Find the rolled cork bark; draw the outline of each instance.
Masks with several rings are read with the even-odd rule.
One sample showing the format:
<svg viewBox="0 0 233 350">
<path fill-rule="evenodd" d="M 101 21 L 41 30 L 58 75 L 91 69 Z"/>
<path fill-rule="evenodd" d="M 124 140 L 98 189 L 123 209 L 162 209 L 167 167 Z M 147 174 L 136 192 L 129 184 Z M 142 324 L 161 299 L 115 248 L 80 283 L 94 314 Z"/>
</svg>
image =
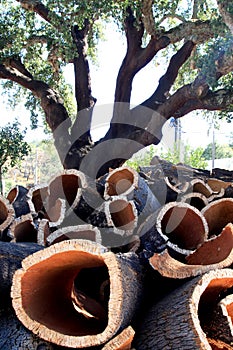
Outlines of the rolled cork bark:
<svg viewBox="0 0 233 350">
<path fill-rule="evenodd" d="M 118 332 L 122 330 L 130 324 L 137 308 L 140 304 L 140 300 L 142 293 L 142 274 L 140 265 L 136 254 L 115 255 L 102 246 L 86 240 L 70 240 L 58 243 L 26 258 L 22 263 L 22 268 L 15 273 L 12 286 L 12 304 L 19 319 L 27 328 L 44 340 L 63 346 L 74 348 L 82 348 L 96 346 L 106 343 Z"/>
<path fill-rule="evenodd" d="M 13 221 L 15 216 L 15 213 L 12 204 L 8 203 L 10 202 L 2 196 L 0 194 L 0 236 L 3 241 L 4 239 L 5 241 L 6 237 L 5 233 L 7 229 Z"/>
<path fill-rule="evenodd" d="M 30 212 L 30 208 L 28 204 L 28 200 L 27 196 L 28 192 L 28 189 L 20 185 L 16 185 L 16 186 L 12 188 L 9 192 L 6 197 L 7 199 L 13 207 L 15 212 L 15 216 L 18 217 L 28 214 Z"/>
<path fill-rule="evenodd" d="M 202 214 L 205 218 L 208 224 L 209 230 L 209 236 L 216 235 L 218 235 L 222 230 L 228 223 L 233 222 L 233 199 L 231 198 L 222 198 L 210 203 L 204 208 L 203 208 L 201 212 Z"/>
<path fill-rule="evenodd" d="M 215 343 L 216 347 L 212 347 L 212 341 L 208 339 L 208 335 L 204 331 L 206 323 L 212 316 L 214 308 L 218 304 L 222 294 L 226 294 L 228 289 L 230 294 L 233 283 L 233 272 L 230 268 L 212 271 L 200 277 L 196 277 L 175 290 L 150 308 L 141 322 L 140 328 L 136 330 L 135 341 L 135 348 L 138 350 L 149 350 L 180 349 L 184 350 L 197 349 L 203 350 L 220 349 L 229 349 L 229 347 L 221 347 L 223 342 L 215 339 Z"/>
<path fill-rule="evenodd" d="M 158 200 L 152 192 L 144 179 L 133 169 L 127 166 L 123 166 L 114 170 L 112 170 L 106 178 L 105 182 L 104 195 L 103 195 L 105 200 L 109 200 L 113 197 L 125 197 L 126 200 L 134 202 L 138 213 L 139 221 L 141 222 L 149 215 L 157 210 L 161 205 Z"/>
<path fill-rule="evenodd" d="M 19 218 L 15 219 L 9 229 L 8 234 L 11 239 L 15 242 L 32 242 L 37 243 L 37 229 L 33 221 L 33 218 L 31 214 L 26 214 L 28 215 L 24 215 Z"/>
<path fill-rule="evenodd" d="M 99 230 L 91 225 L 79 225 L 77 226 L 71 226 L 62 228 L 57 230 L 53 232 L 49 235 L 48 236 L 46 240 L 48 246 L 65 240 L 74 239 L 83 239 L 92 241 L 97 243 L 100 244 L 102 243 L 101 235 Z"/>
<path fill-rule="evenodd" d="M 208 226 L 206 220 L 196 208 L 186 203 L 180 202 L 172 202 L 163 206 L 159 212 L 157 216 L 156 225 L 157 230 L 161 236 L 167 242 L 167 246 L 172 250 L 181 254 L 185 255 L 189 254 L 207 239 L 208 233 Z"/>
<path fill-rule="evenodd" d="M 125 329 L 119 334 L 109 341 L 102 349 L 103 350 L 129 350 L 131 349 L 131 345 L 135 334 L 135 332 L 131 326 L 130 326 Z"/>
<path fill-rule="evenodd" d="M 197 192 L 202 194 L 206 197 L 209 202 L 213 201 L 215 199 L 223 197 L 224 193 L 224 188 L 217 189 L 217 191 L 216 191 L 212 188 L 214 188 L 213 182 L 212 185 L 213 187 L 210 186 L 211 182 L 205 182 L 204 180 L 198 179 L 193 179 L 190 183 L 191 189 L 192 187 L 192 192 Z"/>
<path fill-rule="evenodd" d="M 150 265 L 162 275 L 162 276 L 177 279 L 181 279 L 199 275 L 207 272 L 211 270 L 218 269 L 231 266 L 233 262 L 233 224 L 228 224 L 223 230 L 220 235 L 205 242 L 191 254 L 186 257 L 186 263 L 181 262 L 172 257 L 169 253 L 167 249 L 160 253 L 156 253 L 149 259 Z"/>
<path fill-rule="evenodd" d="M 232 185 L 232 182 L 223 181 L 219 179 L 215 178 L 209 178 L 207 181 L 207 183 L 214 192 L 221 192 L 223 188 L 224 190 L 228 187 Z"/>
<path fill-rule="evenodd" d="M 189 204 L 193 206 L 199 210 L 201 210 L 209 203 L 206 197 L 202 194 L 200 193 L 195 192 L 191 193 L 188 193 L 183 195 L 180 199 L 181 202 L 184 202 Z"/>
</svg>

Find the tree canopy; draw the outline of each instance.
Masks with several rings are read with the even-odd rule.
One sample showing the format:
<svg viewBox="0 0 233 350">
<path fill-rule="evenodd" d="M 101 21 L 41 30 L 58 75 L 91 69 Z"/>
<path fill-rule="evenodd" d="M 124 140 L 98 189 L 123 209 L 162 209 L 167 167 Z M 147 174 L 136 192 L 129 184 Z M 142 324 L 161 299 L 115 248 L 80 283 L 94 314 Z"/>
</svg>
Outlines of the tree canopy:
<svg viewBox="0 0 233 350">
<path fill-rule="evenodd" d="M 91 165 L 96 177 L 120 165 L 139 149 L 152 144 L 157 144 L 161 139 L 163 123 L 171 117 L 179 118 L 195 110 L 218 111 L 220 117 L 225 116 L 229 117 L 233 107 L 232 75 L 233 61 L 233 6 L 231 0 L 189 0 L 185 3 L 177 0 L 108 1 L 104 0 L 96 1 L 13 0 L 7 1 L 3 0 L 0 5 L 1 12 L 0 29 L 1 33 L 0 46 L 0 77 L 3 82 L 3 91 L 8 94 L 9 101 L 15 106 L 24 95 L 27 107 L 31 110 L 32 121 L 35 125 L 39 107 L 43 110 L 46 122 L 53 134 L 55 144 L 64 167 L 79 169 L 82 163 Z M 116 82 L 113 113 L 109 129 L 104 137 L 96 142 L 92 142 L 90 130 L 93 112 L 98 96 L 92 96 L 88 59 L 95 59 L 97 43 L 102 34 L 103 24 L 107 21 L 115 21 L 126 35 L 127 49 Z M 161 55 L 166 58 L 166 69 L 152 95 L 139 105 L 131 108 L 130 103 L 133 80 L 137 73 L 153 60 L 161 61 Z M 76 110 L 74 114 L 70 97 L 71 90 L 64 80 L 63 69 L 68 63 L 74 66 Z M 111 65 L 111 61 L 104 64 Z"/>
<path fill-rule="evenodd" d="M 29 144 L 24 140 L 25 134 L 25 130 L 23 131 L 20 130 L 20 124 L 16 121 L 12 124 L 9 123 L 5 126 L 0 128 L 0 194 L 3 190 L 2 185 L 2 174 L 7 171 L 8 166 L 14 167 L 17 162 L 21 161 L 24 157 L 29 154 L 30 148 Z"/>
</svg>

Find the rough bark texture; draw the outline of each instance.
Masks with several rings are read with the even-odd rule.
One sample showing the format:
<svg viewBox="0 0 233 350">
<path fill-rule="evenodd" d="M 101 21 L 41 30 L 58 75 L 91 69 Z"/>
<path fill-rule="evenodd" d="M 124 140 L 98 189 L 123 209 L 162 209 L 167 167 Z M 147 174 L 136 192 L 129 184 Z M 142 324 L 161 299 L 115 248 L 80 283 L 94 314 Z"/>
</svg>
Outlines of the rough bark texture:
<svg viewBox="0 0 233 350">
<path fill-rule="evenodd" d="M 208 311 L 208 306 L 213 307 L 213 304 L 218 302 L 219 293 L 233 286 L 233 272 L 229 269 L 217 270 L 191 280 L 173 292 L 152 307 L 142 321 L 140 329 L 136 335 L 135 347 L 139 350 L 170 349 L 178 349 L 187 350 L 194 349 L 211 350 L 212 348 L 208 341 L 207 337 L 202 328 L 204 321 L 202 317 L 211 317 Z"/>
</svg>

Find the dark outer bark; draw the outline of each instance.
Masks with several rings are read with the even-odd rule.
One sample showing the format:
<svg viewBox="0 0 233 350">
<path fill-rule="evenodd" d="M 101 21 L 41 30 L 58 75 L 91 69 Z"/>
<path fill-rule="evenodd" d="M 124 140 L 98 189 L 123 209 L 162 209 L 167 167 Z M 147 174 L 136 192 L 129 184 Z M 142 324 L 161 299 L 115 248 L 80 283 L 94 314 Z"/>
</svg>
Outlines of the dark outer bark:
<svg viewBox="0 0 233 350">
<path fill-rule="evenodd" d="M 180 68 L 190 56 L 195 46 L 195 44 L 191 41 L 187 41 L 181 48 L 171 59 L 167 70 L 165 74 L 160 78 L 158 87 L 157 88 L 150 98 L 143 102 L 142 105 L 152 109 L 154 110 L 156 104 L 159 104 L 166 101 L 167 97 L 167 95 L 169 92 L 177 77 Z"/>
<path fill-rule="evenodd" d="M 13 309 L 10 307 L 4 310 L 0 310 L 0 320 L 1 324 L 0 333 L 0 348 L 6 350 L 21 349 L 44 350 L 54 350 L 58 348 L 51 344 L 41 339 L 25 328 L 22 324 L 17 318 L 15 314 Z"/>
<path fill-rule="evenodd" d="M 146 350 L 181 349 L 183 350 L 198 349 L 206 350 L 211 348 L 204 333 L 201 329 L 200 322 L 201 322 L 199 312 L 200 310 L 206 314 L 208 309 L 208 306 L 216 302 L 219 292 L 231 287 L 233 283 L 232 271 L 229 269 L 216 270 L 187 282 L 157 303 L 152 306 L 147 312 L 146 316 L 140 320 L 139 329 L 136 329 L 135 346 L 136 350 Z M 208 293 L 203 301 L 202 305 L 198 304 L 208 285 L 205 281 L 214 281 L 219 280 L 219 285 Z M 194 312 L 194 305 L 197 306 Z M 225 275 L 226 278 L 224 282 Z"/>
<path fill-rule="evenodd" d="M 0 289 L 0 308 L 7 307 L 10 302 L 10 291 L 12 280 L 13 275 L 15 271 L 21 267 L 21 261 L 27 256 L 37 251 L 42 249 L 42 247 L 36 244 L 30 243 L 16 243 L 0 242 L 0 283 L 1 288 Z"/>
</svg>

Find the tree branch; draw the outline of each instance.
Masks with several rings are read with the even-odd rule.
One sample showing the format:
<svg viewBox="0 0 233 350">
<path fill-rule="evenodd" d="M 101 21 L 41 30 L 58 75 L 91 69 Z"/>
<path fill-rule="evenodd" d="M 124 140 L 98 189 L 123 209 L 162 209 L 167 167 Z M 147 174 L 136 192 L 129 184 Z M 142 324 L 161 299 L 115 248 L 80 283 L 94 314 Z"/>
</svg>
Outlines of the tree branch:
<svg viewBox="0 0 233 350">
<path fill-rule="evenodd" d="M 51 13 L 51 12 L 43 3 L 38 0 L 15 0 L 18 1 L 20 3 L 21 7 L 28 11 L 31 11 L 36 13 L 47 22 L 51 24 L 56 28 L 59 28 L 65 25 L 63 18 L 54 13 Z M 54 21 L 55 17 L 58 24 L 59 22 L 59 25 L 55 24 Z"/>
<path fill-rule="evenodd" d="M 233 14 L 231 13 L 230 13 L 229 9 L 232 8 L 232 1 L 230 0 L 217 0 L 217 4 L 218 4 L 219 11 L 225 23 L 231 32 L 232 35 L 233 33 Z"/>
<path fill-rule="evenodd" d="M 214 32 L 214 28 L 212 31 L 211 22 L 212 21 L 202 21 L 198 20 L 196 21 L 191 21 L 182 23 L 166 32 L 163 33 L 164 36 L 167 36 L 172 44 L 176 43 L 180 41 L 185 38 L 192 41 L 196 44 L 199 44 L 204 42 L 214 37 L 215 33 Z M 222 21 L 219 21 L 219 28 L 223 27 Z"/>
<path fill-rule="evenodd" d="M 43 5 L 40 1 L 36 0 L 15 0 L 18 1 L 20 3 L 21 7 L 29 11 L 32 11 L 38 14 L 46 21 L 50 23 L 51 19 L 49 15 L 49 11 L 48 8 Z"/>
<path fill-rule="evenodd" d="M 228 90 L 220 89 L 214 92 L 213 92 L 209 90 L 205 97 L 201 99 L 192 99 L 185 103 L 181 108 L 177 110 L 173 116 L 177 119 L 195 110 L 202 109 L 213 111 L 217 110 L 220 111 L 228 110 L 229 112 L 233 112 L 233 108 L 232 107 L 229 111 L 229 106 L 233 106 L 233 95 L 231 90 Z"/>
<path fill-rule="evenodd" d="M 177 109 L 181 109 L 189 100 L 203 100 L 209 92 L 209 87 L 206 75 L 201 71 L 192 84 L 186 85 L 178 90 L 168 99 L 163 104 L 158 106 L 157 112 L 160 113 L 167 119 L 174 115 Z M 221 52 L 218 58 L 215 62 L 215 75 L 213 78 L 217 81 L 223 76 L 233 71 L 233 48 L 231 47 L 227 52 Z"/>
<path fill-rule="evenodd" d="M 157 109 L 158 105 L 166 101 L 169 92 L 177 77 L 180 68 L 186 61 L 190 56 L 195 46 L 193 42 L 187 41 L 175 55 L 171 59 L 166 72 L 160 79 L 159 84 L 157 88 L 150 98 L 143 102 L 142 105 L 149 108 L 153 110 Z"/>
<path fill-rule="evenodd" d="M 72 143 L 72 147 L 71 151 L 77 149 L 81 149 L 85 152 L 83 148 L 87 148 L 86 150 L 87 152 L 92 145 L 91 135 L 90 132 L 92 117 L 93 108 L 97 100 L 92 96 L 91 89 L 91 83 L 89 65 L 87 57 L 87 37 L 90 27 L 89 21 L 86 20 L 82 29 L 80 29 L 76 26 L 73 27 L 72 32 L 73 39 L 76 45 L 77 49 L 78 56 L 74 60 L 75 84 L 75 95 L 76 97 L 78 114 L 74 123 L 71 130 Z"/>
<path fill-rule="evenodd" d="M 132 86 L 133 79 L 137 72 L 147 65 L 153 58 L 158 51 L 167 46 L 170 42 L 168 38 L 162 36 L 161 38 L 151 37 L 151 40 L 145 48 L 142 48 L 142 39 L 144 32 L 144 27 L 142 21 L 139 26 L 136 25 L 136 21 L 131 10 L 132 9 L 128 9 L 128 14 L 125 23 L 125 29 L 127 40 L 127 52 L 120 69 L 118 74 L 115 93 L 115 102 L 124 102 L 129 103 L 131 94 Z"/>
<path fill-rule="evenodd" d="M 7 65 L 0 64 L 0 78 L 10 80 L 17 83 L 23 87 L 29 90 L 33 93 L 35 97 L 39 98 L 42 107 L 45 112 L 46 120 L 50 128 L 53 133 L 54 140 L 60 157 L 63 163 L 66 168 L 65 160 L 66 154 L 70 147 L 70 134 L 69 136 L 70 119 L 61 99 L 58 93 L 54 90 L 47 84 L 41 81 L 34 80 L 32 76 L 26 69 L 22 63 L 18 60 L 11 59 L 7 61 Z"/>
</svg>

